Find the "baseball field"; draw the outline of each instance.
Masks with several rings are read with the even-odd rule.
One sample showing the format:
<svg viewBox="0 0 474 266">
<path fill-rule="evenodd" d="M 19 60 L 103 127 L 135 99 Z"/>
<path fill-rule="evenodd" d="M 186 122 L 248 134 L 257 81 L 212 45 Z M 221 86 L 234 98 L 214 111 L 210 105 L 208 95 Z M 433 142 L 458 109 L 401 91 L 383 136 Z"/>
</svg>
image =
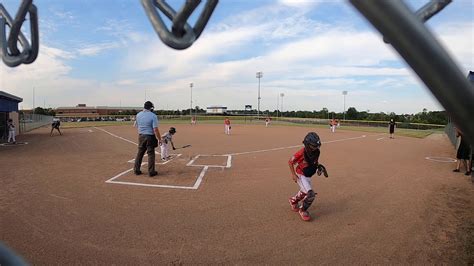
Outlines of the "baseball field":
<svg viewBox="0 0 474 266">
<path fill-rule="evenodd" d="M 391 140 L 387 133 L 340 130 L 333 134 L 326 128 L 232 124 L 232 135 L 225 135 L 222 124 L 175 125 L 162 123 L 159 128 L 163 134 L 171 126 L 178 128 L 173 140 L 176 147 L 191 146 L 173 151 L 171 160 L 162 163 L 157 155 L 157 176 L 151 178 L 146 175 L 146 164 L 141 167 L 145 175 L 135 176 L 132 170 L 137 147 L 137 130 L 129 125 L 62 129 L 63 135 L 49 136 L 50 128 L 41 128 L 22 135 L 18 140 L 22 145 L 0 146 L 0 210 L 1 216 L 0 239 L 31 264 L 155 264 L 413 264 L 474 264 L 474 188 L 468 176 L 452 172 L 455 166 L 455 151 L 445 135 L 434 134 L 424 138 L 415 138 L 397 135 Z M 297 192 L 298 186 L 292 181 L 287 161 L 302 146 L 301 142 L 308 131 L 317 131 L 322 141 L 320 162 L 328 168 L 329 178 L 314 176 L 312 181 L 317 197 L 310 209 L 312 220 L 304 223 L 297 213 L 291 211 L 288 198 Z"/>
</svg>

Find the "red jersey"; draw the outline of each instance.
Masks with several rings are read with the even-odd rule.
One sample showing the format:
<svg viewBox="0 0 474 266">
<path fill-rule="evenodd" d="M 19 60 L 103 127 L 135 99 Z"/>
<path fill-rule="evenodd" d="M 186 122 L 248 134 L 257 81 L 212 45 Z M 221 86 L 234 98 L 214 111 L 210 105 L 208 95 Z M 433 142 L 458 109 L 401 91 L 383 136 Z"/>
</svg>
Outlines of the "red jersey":
<svg viewBox="0 0 474 266">
<path fill-rule="evenodd" d="M 305 168 L 308 166 L 308 162 L 305 160 L 304 155 L 304 147 L 303 147 L 293 155 L 289 161 L 290 164 L 295 165 L 296 163 L 296 173 L 302 175 L 304 175 L 303 170 Z M 319 149 L 316 158 L 315 162 L 316 166 L 318 164 L 319 154 Z"/>
<path fill-rule="evenodd" d="M 231 124 L 229 119 L 225 119 L 224 122 L 225 125 L 230 125 Z"/>
</svg>

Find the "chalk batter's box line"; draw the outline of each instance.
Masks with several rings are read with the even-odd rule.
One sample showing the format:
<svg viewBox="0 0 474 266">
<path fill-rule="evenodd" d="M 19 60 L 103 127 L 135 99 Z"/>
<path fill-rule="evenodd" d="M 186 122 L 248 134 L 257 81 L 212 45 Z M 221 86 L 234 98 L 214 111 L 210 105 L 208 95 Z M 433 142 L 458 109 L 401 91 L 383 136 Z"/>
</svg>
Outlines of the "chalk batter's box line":
<svg viewBox="0 0 474 266">
<path fill-rule="evenodd" d="M 177 155 L 175 156 L 174 156 L 170 159 L 164 162 L 158 163 L 156 164 L 163 165 L 164 165 L 168 163 L 181 156 L 183 154 L 170 154 L 173 155 Z M 126 162 L 130 163 L 134 163 L 135 161 L 135 159 L 132 159 Z M 146 153 L 146 155 L 144 157 L 148 155 Z M 143 163 L 142 164 L 143 166 Z"/>
<path fill-rule="evenodd" d="M 206 155 L 200 154 L 198 155 L 197 155 L 190 161 L 185 165 L 187 166 L 204 167 L 223 168 L 230 168 L 232 164 L 231 163 L 232 159 L 232 155 Z M 194 162 L 200 157 L 227 157 L 226 165 L 225 166 L 219 165 L 202 165 L 194 164 Z"/>
<path fill-rule="evenodd" d="M 176 189 L 180 189 L 197 190 L 202 182 L 204 176 L 208 169 L 208 167 L 203 167 L 193 186 L 182 186 L 166 185 L 150 184 L 133 182 L 117 181 L 113 181 L 116 179 L 132 171 L 134 169 L 132 168 L 122 172 L 117 175 L 106 181 L 104 182 L 107 183 L 125 185 L 129 185 L 147 187 L 169 188 Z"/>
</svg>

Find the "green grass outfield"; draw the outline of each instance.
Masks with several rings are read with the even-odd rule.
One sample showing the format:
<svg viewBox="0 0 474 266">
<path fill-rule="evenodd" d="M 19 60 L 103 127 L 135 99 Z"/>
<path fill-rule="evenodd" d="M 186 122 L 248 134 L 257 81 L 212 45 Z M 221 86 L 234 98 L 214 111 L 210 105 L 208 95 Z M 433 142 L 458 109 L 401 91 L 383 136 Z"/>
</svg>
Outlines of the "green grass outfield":
<svg viewBox="0 0 474 266">
<path fill-rule="evenodd" d="M 133 126 L 133 121 L 93 121 L 89 122 L 63 122 L 61 125 L 62 128 L 85 128 L 90 127 L 113 126 L 117 126 L 121 125 L 126 126 Z M 444 133 L 443 129 L 418 130 L 414 129 L 409 129 L 397 128 L 395 131 L 395 135 L 405 136 L 419 138 L 423 138 L 435 133 Z M 344 130 L 379 133 L 388 133 L 388 127 L 347 126 L 342 126 L 335 130 Z M 270 126 L 292 126 L 323 129 L 329 130 L 328 126 L 316 124 L 301 124 L 277 121 L 278 122 L 273 121 Z M 160 120 L 160 124 L 168 125 L 191 124 L 188 120 Z M 197 122 L 200 124 L 223 124 L 223 121 L 213 120 L 202 120 Z M 249 121 L 241 120 L 232 120 L 232 124 L 256 124 L 255 121 L 251 123 Z M 259 123 L 263 126 L 264 122 Z"/>
</svg>

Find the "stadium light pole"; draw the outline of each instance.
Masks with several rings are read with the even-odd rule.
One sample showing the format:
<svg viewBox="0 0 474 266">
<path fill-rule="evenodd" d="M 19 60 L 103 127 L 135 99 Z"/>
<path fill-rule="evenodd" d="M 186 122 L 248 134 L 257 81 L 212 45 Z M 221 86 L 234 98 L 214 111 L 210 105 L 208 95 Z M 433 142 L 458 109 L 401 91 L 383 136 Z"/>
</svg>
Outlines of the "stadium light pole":
<svg viewBox="0 0 474 266">
<path fill-rule="evenodd" d="M 261 100 L 260 93 L 260 80 L 263 76 L 263 72 L 260 71 L 256 73 L 256 78 L 258 78 L 258 108 L 257 121 L 259 120 L 260 106 L 260 98 Z"/>
<path fill-rule="evenodd" d="M 190 83 L 190 115 L 192 118 L 192 107 L 193 103 L 192 98 L 192 93 L 193 83 Z"/>
<path fill-rule="evenodd" d="M 342 93 L 343 95 L 344 101 L 344 105 L 343 118 L 344 122 L 345 120 L 346 109 L 345 107 L 346 99 L 345 101 L 346 97 L 347 93 L 348 93 L 347 91 L 343 91 Z"/>
<path fill-rule="evenodd" d="M 281 110 L 280 114 L 281 112 L 281 117 L 283 117 L 283 97 L 285 96 L 284 93 L 280 93 L 281 99 Z"/>
<path fill-rule="evenodd" d="M 279 116 L 279 97 L 280 97 L 278 93 L 277 96 L 277 105 L 276 109 L 277 113 L 277 119 Z"/>
</svg>

